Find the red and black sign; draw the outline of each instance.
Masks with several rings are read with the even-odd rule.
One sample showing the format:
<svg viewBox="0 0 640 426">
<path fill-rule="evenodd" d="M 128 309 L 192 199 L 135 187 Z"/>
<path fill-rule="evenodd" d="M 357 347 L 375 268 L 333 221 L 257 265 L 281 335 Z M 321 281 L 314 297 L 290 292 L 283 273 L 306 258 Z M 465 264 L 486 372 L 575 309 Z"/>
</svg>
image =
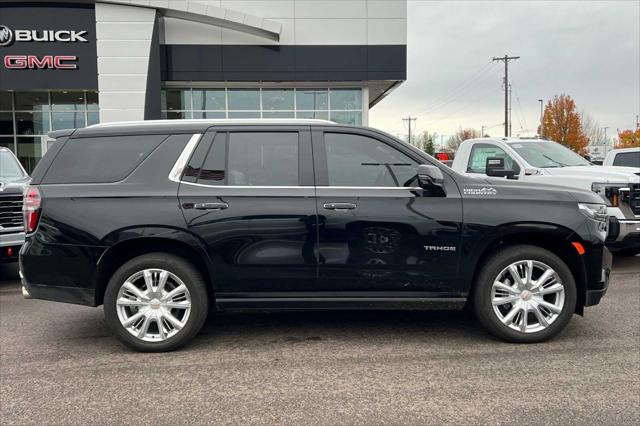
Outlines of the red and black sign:
<svg viewBox="0 0 640 426">
<path fill-rule="evenodd" d="M 67 2 L 53 2 L 49 3 L 24 1 L 0 3 L 0 90 L 87 89 L 97 89 L 97 70 L 95 24 L 95 6 L 89 3 Z"/>
</svg>

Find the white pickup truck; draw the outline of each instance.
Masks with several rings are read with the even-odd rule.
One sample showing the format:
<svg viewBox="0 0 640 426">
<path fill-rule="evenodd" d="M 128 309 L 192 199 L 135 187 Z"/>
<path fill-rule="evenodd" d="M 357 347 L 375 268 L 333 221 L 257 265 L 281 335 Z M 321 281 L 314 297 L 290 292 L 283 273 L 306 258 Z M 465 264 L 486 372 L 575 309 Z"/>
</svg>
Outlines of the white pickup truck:
<svg viewBox="0 0 640 426">
<path fill-rule="evenodd" d="M 591 190 L 601 195 L 608 207 L 607 211 L 611 218 L 608 245 L 611 250 L 624 254 L 640 254 L 640 164 L 636 167 L 598 166 L 592 164 L 578 154 L 555 142 L 541 139 L 499 138 L 466 139 L 460 146 L 451 167 L 458 172 L 477 177 L 499 176 Z M 502 158 L 500 162 L 490 161 L 487 169 L 488 158 Z M 500 164 L 499 168 L 494 168 L 492 164 Z"/>
</svg>

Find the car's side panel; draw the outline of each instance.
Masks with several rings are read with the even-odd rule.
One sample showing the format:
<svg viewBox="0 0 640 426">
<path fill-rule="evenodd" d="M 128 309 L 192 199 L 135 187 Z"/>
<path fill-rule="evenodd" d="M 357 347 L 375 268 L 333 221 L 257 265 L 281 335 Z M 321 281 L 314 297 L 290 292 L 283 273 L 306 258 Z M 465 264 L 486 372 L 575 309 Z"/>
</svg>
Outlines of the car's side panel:
<svg viewBox="0 0 640 426">
<path fill-rule="evenodd" d="M 247 297 L 275 292 L 306 292 L 315 290 L 317 267 L 316 244 L 316 220 L 315 191 L 312 178 L 310 138 L 308 128 L 291 127 L 274 130 L 298 133 L 299 165 L 299 185 L 287 187 L 269 186 L 269 181 L 260 186 L 241 186 L 201 184 L 183 181 L 180 186 L 179 201 L 189 231 L 203 241 L 215 275 L 217 298 L 222 299 Z M 210 209 L 199 208 L 200 204 L 219 205 L 223 208 Z M 248 131 L 261 133 L 274 131 L 253 127 Z M 234 132 L 248 132 L 239 127 L 229 129 L 231 139 Z M 226 133 L 224 128 L 216 128 L 217 134 Z M 229 179 L 229 169 L 224 179 Z"/>
</svg>

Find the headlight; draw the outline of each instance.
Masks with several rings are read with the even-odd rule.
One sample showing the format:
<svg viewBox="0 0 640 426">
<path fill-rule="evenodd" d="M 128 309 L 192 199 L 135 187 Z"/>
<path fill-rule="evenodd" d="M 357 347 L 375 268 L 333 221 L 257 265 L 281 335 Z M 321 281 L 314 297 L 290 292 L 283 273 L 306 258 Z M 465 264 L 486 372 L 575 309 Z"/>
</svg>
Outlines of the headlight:
<svg viewBox="0 0 640 426">
<path fill-rule="evenodd" d="M 599 221 L 604 222 L 607 220 L 607 209 L 606 205 L 602 204 L 578 203 L 578 209 L 589 218 Z"/>
<path fill-rule="evenodd" d="M 593 192 L 594 192 L 601 196 L 607 205 L 614 207 L 618 207 L 620 202 L 620 197 L 619 190 L 628 186 L 628 183 L 593 183 L 591 188 Z"/>
</svg>

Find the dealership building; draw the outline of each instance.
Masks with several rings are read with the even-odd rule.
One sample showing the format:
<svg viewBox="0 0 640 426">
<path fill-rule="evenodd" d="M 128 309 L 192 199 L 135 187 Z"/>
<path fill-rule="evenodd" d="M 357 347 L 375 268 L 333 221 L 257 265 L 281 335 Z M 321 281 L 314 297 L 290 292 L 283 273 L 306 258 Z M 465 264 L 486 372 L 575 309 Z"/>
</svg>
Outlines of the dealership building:
<svg viewBox="0 0 640 426">
<path fill-rule="evenodd" d="M 406 0 L 108 0 L 26 1 L 0 2 L 0 144 L 13 150 L 27 169 L 31 170 L 47 149 L 47 132 L 105 122 L 151 119 L 232 118 L 315 118 L 350 124 L 368 124 L 368 111 L 406 78 Z"/>
</svg>

